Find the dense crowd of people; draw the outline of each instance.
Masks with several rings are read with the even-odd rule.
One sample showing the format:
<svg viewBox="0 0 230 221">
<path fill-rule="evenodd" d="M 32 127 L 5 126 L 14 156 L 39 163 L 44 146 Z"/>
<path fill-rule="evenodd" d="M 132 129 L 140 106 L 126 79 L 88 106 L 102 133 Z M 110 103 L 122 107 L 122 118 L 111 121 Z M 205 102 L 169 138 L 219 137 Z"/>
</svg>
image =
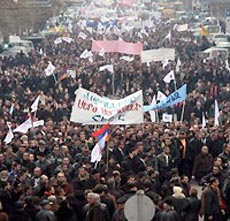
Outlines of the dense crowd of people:
<svg viewBox="0 0 230 221">
<path fill-rule="evenodd" d="M 230 126 L 229 122 L 230 104 L 230 74 L 225 65 L 225 58 L 218 56 L 213 59 L 202 59 L 199 52 L 207 47 L 208 42 L 204 36 L 197 43 L 190 31 L 180 32 L 172 29 L 174 24 L 152 18 L 156 28 L 144 28 L 147 34 L 138 34 L 142 29 L 135 28 L 131 31 L 122 33 L 118 36 L 112 32 L 108 34 L 100 34 L 94 30 L 90 32 L 76 24 L 68 35 L 75 40 L 71 43 L 54 44 L 54 40 L 61 34 L 47 37 L 26 57 L 22 52 L 15 57 L 0 58 L 0 184 L 0 200 L 1 204 L 0 221 L 34 221 L 125 221 L 124 208 L 126 201 L 141 189 L 155 203 L 156 211 L 153 221 L 198 221 L 200 215 L 206 220 L 216 221 L 227 220 L 230 214 L 230 180 L 229 176 L 230 162 Z M 75 97 L 74 91 L 80 87 L 111 98 L 121 98 L 142 88 L 144 95 L 144 103 L 148 105 L 158 90 L 168 95 L 175 90 L 175 83 L 166 84 L 162 79 L 169 71 L 175 69 L 177 59 L 169 62 L 165 68 L 160 61 L 142 65 L 139 55 L 132 63 L 120 59 L 120 53 L 105 53 L 104 57 L 93 53 L 93 62 L 79 57 L 85 49 L 91 50 L 91 39 L 118 39 L 119 37 L 128 42 L 144 42 L 144 50 L 163 47 L 176 48 L 176 56 L 182 63 L 176 75 L 177 88 L 185 83 L 188 87 L 188 94 L 183 111 L 183 103 L 158 111 L 158 122 L 152 123 L 149 114 L 145 112 L 145 123 L 139 125 L 111 126 L 111 133 L 101 161 L 95 165 L 90 162 L 90 153 L 97 141 L 91 134 L 95 130 L 94 126 L 76 124 L 69 121 Z M 11 122 L 13 128 L 25 121 L 30 114 L 30 106 L 39 94 L 40 102 L 35 118 L 44 120 L 46 125 L 31 128 L 27 134 L 15 133 L 12 142 L 6 145 L 4 139 L 8 131 L 7 122 Z M 217 98 L 221 111 L 219 126 L 214 126 L 214 102 Z M 55 76 L 46 77 L 44 72 L 49 60 L 55 65 Z M 176 120 L 171 123 L 160 122 L 161 116 L 165 112 L 174 114 Z M 108 71 L 99 72 L 99 67 L 110 63 L 114 65 L 114 76 Z M 76 70 L 76 77 L 61 78 L 69 69 Z M 195 182 L 204 187 L 200 200 L 198 197 L 198 190 L 191 184 Z M 206 128 L 201 128 L 202 112 L 208 120 Z M 76 37 L 81 30 L 87 35 L 87 40 Z M 164 39 L 171 29 L 171 39 Z"/>
</svg>

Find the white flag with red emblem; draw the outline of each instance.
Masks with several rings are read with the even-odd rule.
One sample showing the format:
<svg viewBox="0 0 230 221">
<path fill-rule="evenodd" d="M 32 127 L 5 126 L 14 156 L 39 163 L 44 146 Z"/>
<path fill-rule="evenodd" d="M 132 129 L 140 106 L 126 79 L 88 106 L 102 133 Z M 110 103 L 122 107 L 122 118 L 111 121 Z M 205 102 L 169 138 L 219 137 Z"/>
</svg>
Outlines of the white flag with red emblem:
<svg viewBox="0 0 230 221">
<path fill-rule="evenodd" d="M 165 83 L 170 83 L 173 79 L 175 82 L 175 75 L 173 70 L 171 71 L 165 76 L 163 80 Z"/>
<path fill-rule="evenodd" d="M 161 101 L 165 99 L 166 98 L 168 97 L 163 93 L 164 92 L 158 91 L 157 94 L 157 98 L 156 99 L 157 101 Z"/>
</svg>

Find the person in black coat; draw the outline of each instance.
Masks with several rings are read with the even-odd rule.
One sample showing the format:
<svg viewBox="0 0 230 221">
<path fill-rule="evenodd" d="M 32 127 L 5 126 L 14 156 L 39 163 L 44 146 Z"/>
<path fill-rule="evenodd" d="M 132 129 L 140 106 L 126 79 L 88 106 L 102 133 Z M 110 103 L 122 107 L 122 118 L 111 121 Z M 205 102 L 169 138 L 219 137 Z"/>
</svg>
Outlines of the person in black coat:
<svg viewBox="0 0 230 221">
<path fill-rule="evenodd" d="M 73 208 L 72 202 L 75 202 L 71 199 L 75 197 L 68 195 L 70 196 L 67 196 L 66 200 L 62 201 L 58 210 L 56 214 L 57 218 L 57 221 L 61 221 L 65 220 L 72 221 L 78 221 L 76 214 Z"/>
<path fill-rule="evenodd" d="M 184 206 L 183 211 L 184 217 L 183 215 L 184 221 L 199 221 L 199 214 L 201 207 L 201 201 L 197 198 L 197 194 L 198 192 L 196 188 L 192 188 L 190 192 L 190 197 L 186 198 L 186 202 Z"/>
<path fill-rule="evenodd" d="M 93 193 L 89 193 L 88 192 L 87 197 L 88 205 L 87 203 L 84 207 L 85 215 L 85 221 L 111 221 L 110 216 L 108 211 L 106 205 L 100 202 L 100 198 L 99 194 Z"/>
<path fill-rule="evenodd" d="M 33 198 L 31 197 L 26 197 L 25 200 L 25 204 L 24 211 L 30 216 L 32 220 L 35 220 L 35 217 L 37 213 L 38 211 L 39 213 L 39 209 L 35 207 L 34 203 L 33 202 Z"/>
<path fill-rule="evenodd" d="M 74 193 L 75 199 L 74 204 L 73 208 L 74 207 L 75 212 L 77 216 L 77 219 L 81 221 L 82 219 L 83 221 L 84 215 L 84 211 L 83 209 L 84 207 L 87 203 L 84 193 L 84 191 L 82 190 L 75 190 Z"/>
<path fill-rule="evenodd" d="M 9 215 L 9 221 L 32 221 L 31 217 L 24 211 L 24 203 L 20 201 L 19 201 L 15 203 L 15 210 L 11 213 Z"/>
<path fill-rule="evenodd" d="M 181 220 L 177 212 L 173 209 L 172 204 L 173 206 L 173 202 L 172 201 L 168 199 L 163 202 L 163 210 L 158 211 L 155 217 L 155 220 L 153 221 L 181 221 Z"/>
<path fill-rule="evenodd" d="M 115 213 L 115 205 L 113 200 L 108 194 L 108 186 L 102 184 L 98 184 L 93 190 L 93 192 L 98 194 L 100 195 L 101 203 L 105 204 L 109 212 L 110 216 L 111 219 L 113 216 L 114 211 Z"/>
<path fill-rule="evenodd" d="M 209 154 L 209 150 L 207 146 L 203 146 L 201 150 L 201 153 L 196 156 L 194 163 L 192 174 L 192 178 L 197 180 L 200 181 L 200 179 L 212 171 L 213 162 L 213 158 L 211 154 Z"/>
<path fill-rule="evenodd" d="M 115 147 L 113 153 L 113 155 L 116 161 L 120 164 L 124 158 L 125 154 L 124 153 L 124 146 L 125 148 L 124 140 L 119 140 L 118 147 Z"/>
<path fill-rule="evenodd" d="M 216 177 L 212 177 L 210 180 L 209 185 L 203 192 L 201 198 L 202 207 L 201 210 L 201 214 L 204 214 L 204 221 L 220 221 L 222 220 L 221 211 L 219 200 L 220 196 L 219 189 L 219 181 Z"/>
<path fill-rule="evenodd" d="M 177 148 L 179 151 L 179 158 L 178 156 L 179 163 L 178 167 L 180 176 L 185 175 L 189 177 L 190 179 L 191 175 L 193 162 L 193 151 L 189 142 L 187 138 L 187 136 L 185 132 L 184 131 L 180 131 L 178 138 L 176 142 Z"/>
<path fill-rule="evenodd" d="M 170 179 L 170 172 L 175 166 L 175 162 L 174 162 L 171 154 L 170 153 L 170 148 L 167 146 L 165 146 L 162 153 L 161 154 L 157 156 L 158 160 L 158 168 L 160 175 L 160 180 L 163 184 L 163 182 Z"/>
</svg>

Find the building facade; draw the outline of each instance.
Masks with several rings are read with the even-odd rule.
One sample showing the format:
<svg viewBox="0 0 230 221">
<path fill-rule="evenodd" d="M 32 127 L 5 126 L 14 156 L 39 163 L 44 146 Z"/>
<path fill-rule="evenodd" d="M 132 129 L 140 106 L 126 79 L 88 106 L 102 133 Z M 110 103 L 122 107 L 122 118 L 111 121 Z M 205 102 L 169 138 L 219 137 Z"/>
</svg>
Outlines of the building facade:
<svg viewBox="0 0 230 221">
<path fill-rule="evenodd" d="M 0 31 L 3 36 L 7 36 L 11 34 L 16 34 L 20 35 L 38 31 L 49 17 L 51 17 L 58 13 L 58 12 L 61 7 L 63 1 L 59 0 L 4 0 L 0 0 Z"/>
<path fill-rule="evenodd" d="M 201 0 L 201 5 L 203 9 L 208 9 L 211 15 L 220 19 L 227 19 L 225 18 L 230 17 L 230 0 Z"/>
</svg>

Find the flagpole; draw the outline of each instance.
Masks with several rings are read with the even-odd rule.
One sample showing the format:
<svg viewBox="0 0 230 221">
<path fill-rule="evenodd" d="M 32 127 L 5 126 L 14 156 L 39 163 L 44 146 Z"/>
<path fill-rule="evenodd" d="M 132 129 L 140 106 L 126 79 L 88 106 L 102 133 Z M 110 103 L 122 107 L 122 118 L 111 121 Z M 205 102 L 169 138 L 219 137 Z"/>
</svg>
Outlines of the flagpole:
<svg viewBox="0 0 230 221">
<path fill-rule="evenodd" d="M 113 71 L 112 76 L 112 92 L 114 98 L 115 95 L 115 74 Z"/>
<path fill-rule="evenodd" d="M 159 113 L 157 109 L 156 108 L 155 114 L 156 112 L 156 122 L 159 123 L 160 123 L 159 117 Z"/>
<path fill-rule="evenodd" d="M 53 72 L 53 77 L 56 84 L 57 82 L 57 80 L 55 74 Z"/>
<path fill-rule="evenodd" d="M 173 113 L 174 121 L 176 119 L 177 121 L 177 115 L 176 117 L 177 114 L 175 110 L 175 107 L 173 107 Z M 176 80 L 175 77 L 173 81 L 174 81 L 174 86 L 176 92 L 177 88 Z M 183 118 L 183 116 L 180 117 Z M 183 108 L 182 111 L 183 113 Z M 184 106 L 184 103 L 183 104 Z M 182 122 L 182 121 L 181 120 L 181 122 Z"/>
<path fill-rule="evenodd" d="M 183 103 L 181 115 L 181 119 L 180 120 L 182 124 L 184 116 L 185 106 L 185 101 L 184 99 Z"/>
<path fill-rule="evenodd" d="M 177 90 L 177 86 L 175 78 L 173 81 L 174 81 L 174 86 L 175 90 Z"/>
<path fill-rule="evenodd" d="M 106 171 L 108 174 L 109 164 L 109 151 L 108 144 L 106 141 Z"/>
</svg>

